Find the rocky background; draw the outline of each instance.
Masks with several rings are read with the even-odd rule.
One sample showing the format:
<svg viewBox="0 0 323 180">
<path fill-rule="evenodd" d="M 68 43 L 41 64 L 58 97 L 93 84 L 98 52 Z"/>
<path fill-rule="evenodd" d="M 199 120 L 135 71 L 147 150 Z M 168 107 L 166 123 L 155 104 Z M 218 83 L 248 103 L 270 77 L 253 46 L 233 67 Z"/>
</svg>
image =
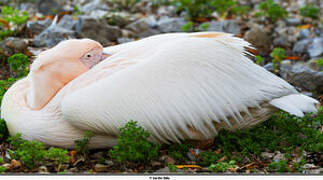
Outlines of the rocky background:
<svg viewBox="0 0 323 180">
<path fill-rule="evenodd" d="M 6 79 L 13 75 L 8 63 L 8 58 L 16 53 L 22 53 L 28 56 L 30 62 L 42 51 L 55 45 L 63 40 L 73 38 L 90 38 L 98 41 L 104 46 L 125 43 L 157 34 L 174 32 L 213 31 L 221 31 L 231 33 L 248 41 L 255 46 L 258 50 L 250 50 L 256 57 L 252 59 L 258 64 L 280 76 L 296 87 L 304 94 L 323 100 L 323 22 L 322 10 L 323 4 L 320 0 L 280 0 L 268 1 L 268 5 L 260 4 L 266 1 L 256 0 L 222 1 L 212 4 L 211 1 L 203 0 L 188 1 L 184 0 L 67 0 L 0 0 L 1 12 L 0 17 L 0 79 Z M 88 165 L 96 172 L 106 172 L 114 163 L 106 159 L 103 163 Z M 270 159 L 281 157 L 280 151 L 262 155 Z M 49 171 L 45 165 L 36 170 L 45 173 Z M 104 152 L 96 152 L 90 156 L 102 157 Z M 175 161 L 166 155 L 165 155 L 161 161 Z M 151 166 L 162 167 L 161 162 L 155 161 Z M 8 165 L 8 167 L 22 166 L 18 164 Z M 161 172 L 170 170 L 164 168 L 159 171 Z M 233 2 L 228 4 L 224 2 Z"/>
</svg>

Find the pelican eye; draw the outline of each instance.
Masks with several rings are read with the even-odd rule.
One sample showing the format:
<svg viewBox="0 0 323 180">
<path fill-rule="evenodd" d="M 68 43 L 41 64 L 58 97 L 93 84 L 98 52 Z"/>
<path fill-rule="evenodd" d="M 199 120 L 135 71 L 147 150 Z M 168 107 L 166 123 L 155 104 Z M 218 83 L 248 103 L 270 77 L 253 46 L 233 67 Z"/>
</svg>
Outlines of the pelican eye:
<svg viewBox="0 0 323 180">
<path fill-rule="evenodd" d="M 86 54 L 86 57 L 90 58 L 91 56 L 91 54 Z"/>
</svg>

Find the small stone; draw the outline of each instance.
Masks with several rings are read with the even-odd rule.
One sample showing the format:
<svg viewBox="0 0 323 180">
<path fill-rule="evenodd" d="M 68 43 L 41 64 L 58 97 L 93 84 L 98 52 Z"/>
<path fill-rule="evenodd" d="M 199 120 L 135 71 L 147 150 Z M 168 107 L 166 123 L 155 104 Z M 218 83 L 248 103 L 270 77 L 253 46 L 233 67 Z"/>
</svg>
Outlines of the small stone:
<svg viewBox="0 0 323 180">
<path fill-rule="evenodd" d="M 100 164 L 96 164 L 94 168 L 95 171 L 98 172 L 104 172 L 108 171 L 109 166 L 108 165 Z"/>
<path fill-rule="evenodd" d="M 120 44 L 134 41 L 134 39 L 130 38 L 125 38 L 121 37 L 123 38 L 118 38 L 117 42 Z"/>
<path fill-rule="evenodd" d="M 306 164 L 302 167 L 305 169 L 318 169 L 316 168 L 318 167 L 313 164 Z"/>
<path fill-rule="evenodd" d="M 75 34 L 73 31 L 62 28 L 58 26 L 51 26 L 49 27 L 41 33 L 35 37 L 33 42 L 34 46 L 39 47 L 51 47 L 59 43 L 60 41 L 68 39 L 72 39 L 75 38 Z"/>
<path fill-rule="evenodd" d="M 164 155 L 160 157 L 160 161 L 164 161 L 166 165 L 170 164 L 174 164 L 177 162 L 175 160 L 167 155 Z"/>
<path fill-rule="evenodd" d="M 299 34 L 299 38 L 301 39 L 305 39 L 310 38 L 311 33 L 310 33 L 309 29 L 304 29 L 300 31 Z"/>
<path fill-rule="evenodd" d="M 63 11 L 63 5 L 64 1 L 54 0 L 42 0 L 36 2 L 36 3 L 38 11 L 39 12 L 45 15 L 53 15 L 62 11 Z"/>
<path fill-rule="evenodd" d="M 308 46 L 311 44 L 312 40 L 310 39 L 305 39 L 301 40 L 294 44 L 293 48 L 292 52 L 293 50 L 293 53 L 298 55 L 305 54 L 307 51 Z"/>
<path fill-rule="evenodd" d="M 297 26 L 301 24 L 301 19 L 297 18 L 289 18 L 285 19 L 286 24 L 289 26 Z"/>
<path fill-rule="evenodd" d="M 59 27 L 69 30 L 73 30 L 77 22 L 76 19 L 75 21 L 71 15 L 64 15 L 60 20 L 57 25 Z"/>
<path fill-rule="evenodd" d="M 97 10 L 109 10 L 109 7 L 101 0 L 95 0 L 91 1 L 88 1 L 90 2 L 82 6 L 80 6 L 80 11 L 85 13 L 87 14 L 91 14 L 93 12 Z"/>
<path fill-rule="evenodd" d="M 182 30 L 182 26 L 187 23 L 186 22 L 184 18 L 171 18 L 167 16 L 163 16 L 158 22 L 158 30 L 165 33 L 168 32 L 181 32 Z"/>
<path fill-rule="evenodd" d="M 270 36 L 266 33 L 262 27 L 258 26 L 254 26 L 251 30 L 247 31 L 244 37 L 244 39 L 252 44 L 263 53 L 265 54 L 269 52 L 270 50 L 271 45 L 271 41 Z"/>
<path fill-rule="evenodd" d="M 238 24 L 237 25 L 237 21 L 233 20 L 225 20 L 223 21 L 211 21 L 211 22 L 207 24 L 209 24 L 208 31 L 217 31 L 230 33 L 235 34 L 239 34 L 240 32 L 240 28 Z"/>
<path fill-rule="evenodd" d="M 112 160 L 105 160 L 105 164 L 107 164 L 109 166 L 113 166 L 114 164 Z"/>
<path fill-rule="evenodd" d="M 267 152 L 262 152 L 261 155 L 265 160 L 271 160 L 274 156 L 276 154 Z"/>
<path fill-rule="evenodd" d="M 323 172 L 323 168 L 319 168 L 317 169 L 309 169 L 305 170 L 305 174 L 322 174 Z"/>
<path fill-rule="evenodd" d="M 293 65 L 289 64 L 285 64 L 280 66 L 280 76 L 284 78 L 285 80 L 304 91 L 317 92 L 315 93 L 322 94 L 323 92 L 323 71 L 316 71 L 312 69 L 303 63 L 301 62 L 300 62 Z"/>
<path fill-rule="evenodd" d="M 285 159 L 284 154 L 280 153 L 282 152 L 276 151 L 276 154 L 273 158 L 274 161 L 276 162 L 286 160 L 286 157 Z"/>
<path fill-rule="evenodd" d="M 51 25 L 52 21 L 49 19 L 44 19 L 46 20 L 36 21 L 28 21 L 26 25 L 27 29 L 33 34 L 31 35 L 37 35 L 39 34 Z"/>
<path fill-rule="evenodd" d="M 83 16 L 81 17 L 80 17 L 75 29 L 78 36 L 82 38 L 89 38 L 95 40 L 99 42 L 104 46 L 106 46 L 111 45 L 111 41 L 117 41 L 118 37 L 122 36 L 121 35 L 121 30 L 117 27 L 109 25 L 103 20 L 98 20 L 92 17 L 87 16 Z"/>
<path fill-rule="evenodd" d="M 98 159 L 103 157 L 104 156 L 104 152 L 102 151 L 98 152 L 97 152 L 92 155 L 93 158 Z"/>
<path fill-rule="evenodd" d="M 311 45 L 308 46 L 307 50 L 309 54 L 312 58 L 314 57 L 318 57 L 322 55 L 323 55 L 323 38 L 314 38 L 314 39 Z"/>
<path fill-rule="evenodd" d="M 46 166 L 41 166 L 38 168 L 38 172 L 42 174 L 49 174 L 48 170 Z"/>
<path fill-rule="evenodd" d="M 151 166 L 156 167 L 157 166 L 161 166 L 163 164 L 158 161 L 151 161 Z"/>
<path fill-rule="evenodd" d="M 27 50 L 28 45 L 28 41 L 24 39 L 13 37 L 8 37 L 0 43 L 0 52 L 1 54 L 6 56 L 10 56 L 16 53 L 25 53 Z"/>
<path fill-rule="evenodd" d="M 318 65 L 317 62 L 317 60 L 320 58 L 314 58 L 312 59 L 307 62 L 306 61 L 306 66 L 310 68 L 315 71 L 323 71 L 323 67 Z"/>
<path fill-rule="evenodd" d="M 274 69 L 273 70 L 274 64 L 272 63 L 268 63 L 262 67 L 264 68 L 268 71 L 273 71 Z"/>
</svg>

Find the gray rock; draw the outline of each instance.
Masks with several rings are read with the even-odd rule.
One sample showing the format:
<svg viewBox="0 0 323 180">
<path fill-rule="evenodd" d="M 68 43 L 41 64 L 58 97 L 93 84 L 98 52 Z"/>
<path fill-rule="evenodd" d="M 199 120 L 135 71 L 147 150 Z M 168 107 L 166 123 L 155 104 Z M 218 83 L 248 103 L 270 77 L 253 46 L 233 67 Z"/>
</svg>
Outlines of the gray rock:
<svg viewBox="0 0 323 180">
<path fill-rule="evenodd" d="M 181 29 L 184 24 L 186 24 L 186 22 L 184 18 L 173 18 L 165 16 L 163 16 L 158 22 L 158 30 L 161 32 L 167 33 L 168 32 L 180 32 L 183 30 Z"/>
<path fill-rule="evenodd" d="M 38 35 L 39 34 L 51 25 L 52 21 L 49 19 L 44 19 L 46 20 L 36 21 L 28 21 L 26 25 L 27 29 L 34 35 Z"/>
<path fill-rule="evenodd" d="M 82 6 L 80 6 L 80 11 L 87 14 L 91 14 L 93 12 L 97 10 L 105 10 L 105 11 L 109 10 L 109 7 L 101 0 L 94 0 Z"/>
<path fill-rule="evenodd" d="M 323 67 L 318 65 L 316 62 L 316 61 L 320 58 L 316 59 L 318 58 L 316 58 L 309 60 L 306 64 L 307 66 L 313 70 L 318 71 L 323 71 Z"/>
<path fill-rule="evenodd" d="M 100 164 L 96 164 L 94 168 L 95 171 L 98 172 L 104 172 L 108 171 L 109 166 L 108 165 Z"/>
<path fill-rule="evenodd" d="M 322 55 L 323 55 L 323 38 L 321 37 L 319 38 L 314 38 L 312 44 L 308 46 L 307 50 L 310 56 L 310 57 L 314 58 L 312 57 L 318 57 Z"/>
<path fill-rule="evenodd" d="M 290 47 L 292 44 L 296 42 L 298 38 L 297 33 L 298 31 L 296 27 L 286 27 L 282 25 L 283 26 L 282 28 L 278 27 L 275 29 L 276 35 L 276 37 L 273 42 L 274 46 L 286 47 Z"/>
<path fill-rule="evenodd" d="M 274 157 L 275 153 L 263 152 L 262 151 L 261 156 L 266 160 L 270 160 Z"/>
<path fill-rule="evenodd" d="M 318 169 L 316 168 L 318 167 L 313 164 L 306 164 L 302 167 L 305 169 Z"/>
<path fill-rule="evenodd" d="M 271 45 L 271 40 L 270 36 L 266 33 L 262 27 L 258 26 L 254 26 L 254 27 L 245 33 L 244 39 L 254 45 L 260 52 L 264 54 L 269 53 Z"/>
<path fill-rule="evenodd" d="M 308 46 L 311 44 L 312 40 L 313 39 L 304 39 L 302 40 L 301 40 L 294 44 L 293 49 L 294 50 L 292 50 L 294 54 L 299 54 L 297 55 L 305 54 L 307 51 Z"/>
<path fill-rule="evenodd" d="M 104 156 L 104 152 L 102 151 L 98 152 L 97 152 L 92 155 L 93 158 L 98 159 L 103 157 Z"/>
<path fill-rule="evenodd" d="M 157 30 L 152 28 L 156 28 L 157 26 L 157 22 L 153 15 L 148 17 L 144 18 L 141 18 L 126 26 L 126 29 L 128 29 L 134 32 L 135 32 L 138 37 L 145 37 L 161 33 Z"/>
<path fill-rule="evenodd" d="M 126 26 L 126 28 L 138 33 L 145 31 L 146 31 L 150 28 L 154 28 L 157 27 L 157 22 L 154 16 L 147 16 L 149 17 L 139 19 L 130 24 Z"/>
<path fill-rule="evenodd" d="M 90 16 L 97 19 L 101 19 L 105 17 L 108 13 L 108 11 L 104 10 L 97 9 L 97 10 L 92 11 L 90 14 Z"/>
<path fill-rule="evenodd" d="M 71 15 L 64 15 L 60 20 L 57 25 L 57 26 L 68 30 L 72 30 L 74 29 L 77 22 L 77 20 L 74 20 Z"/>
<path fill-rule="evenodd" d="M 105 160 L 105 164 L 107 164 L 109 166 L 113 166 L 114 164 L 112 160 Z"/>
<path fill-rule="evenodd" d="M 323 93 L 323 71 L 317 71 L 313 69 L 312 69 L 307 65 L 303 63 L 300 62 L 293 65 L 285 63 L 284 64 L 282 63 L 280 67 L 280 75 L 286 80 L 293 85 L 300 88 L 304 91 L 308 91 L 318 93 L 318 94 Z"/>
<path fill-rule="evenodd" d="M 25 53 L 28 47 L 28 42 L 27 40 L 15 37 L 9 37 L 0 42 L 0 52 L 1 54 L 6 56 L 10 56 L 16 53 Z"/>
<path fill-rule="evenodd" d="M 300 31 L 299 34 L 299 38 L 301 39 L 305 39 L 310 38 L 310 34 L 311 34 L 309 30 L 310 29 L 304 29 Z"/>
<path fill-rule="evenodd" d="M 273 71 L 273 63 L 268 63 L 262 67 L 269 71 Z"/>
<path fill-rule="evenodd" d="M 168 167 L 164 167 L 166 168 L 162 168 L 154 172 L 153 174 L 180 174 L 184 173 L 184 170 L 180 169 L 176 169 L 176 172 L 171 172 Z"/>
<path fill-rule="evenodd" d="M 286 24 L 289 26 L 297 26 L 301 24 L 301 19 L 297 18 L 289 18 L 285 19 Z"/>
<path fill-rule="evenodd" d="M 68 39 L 75 38 L 75 34 L 74 31 L 69 30 L 59 27 L 56 24 L 55 26 L 51 26 L 49 27 L 40 34 L 35 37 L 33 43 L 34 46 L 39 47 L 50 47 L 55 45 L 59 43 L 60 41 Z"/>
<path fill-rule="evenodd" d="M 323 172 L 323 168 L 319 168 L 317 169 L 309 169 L 305 170 L 305 174 L 322 174 Z"/>
<path fill-rule="evenodd" d="M 277 151 L 275 156 L 273 158 L 274 161 L 276 162 L 284 160 L 286 160 L 286 157 L 285 159 L 284 154 L 280 153 L 282 152 Z"/>
<path fill-rule="evenodd" d="M 36 4 L 38 11 L 39 12 L 43 14 L 49 14 L 53 15 L 58 13 L 62 11 L 63 11 L 63 7 L 65 2 L 61 0 L 37 0 Z"/>
<path fill-rule="evenodd" d="M 92 17 L 88 16 L 81 16 L 78 22 L 75 27 L 77 35 L 78 36 L 82 38 L 89 38 L 95 40 L 99 42 L 104 46 L 111 45 L 111 41 L 117 41 L 118 37 L 121 36 L 121 30 L 117 27 L 109 25 L 103 20 L 98 20 Z"/>
<path fill-rule="evenodd" d="M 45 166 L 40 166 L 38 169 L 38 173 L 43 174 L 50 174 L 48 171 L 47 167 Z"/>
<path fill-rule="evenodd" d="M 226 20 L 224 21 L 211 21 L 209 24 L 208 32 L 209 31 L 217 31 L 230 33 L 235 34 L 239 34 L 240 32 L 240 28 L 236 21 L 234 20 Z"/>
</svg>

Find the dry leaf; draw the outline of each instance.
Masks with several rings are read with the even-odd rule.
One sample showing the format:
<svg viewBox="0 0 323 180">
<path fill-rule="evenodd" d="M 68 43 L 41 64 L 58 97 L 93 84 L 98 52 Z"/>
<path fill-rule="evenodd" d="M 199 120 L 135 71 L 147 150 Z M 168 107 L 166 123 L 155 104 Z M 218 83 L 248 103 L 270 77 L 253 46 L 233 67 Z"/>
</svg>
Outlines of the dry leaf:
<svg viewBox="0 0 323 180">
<path fill-rule="evenodd" d="M 176 165 L 176 168 L 180 169 L 185 168 L 203 168 L 201 166 L 197 165 Z"/>
</svg>

